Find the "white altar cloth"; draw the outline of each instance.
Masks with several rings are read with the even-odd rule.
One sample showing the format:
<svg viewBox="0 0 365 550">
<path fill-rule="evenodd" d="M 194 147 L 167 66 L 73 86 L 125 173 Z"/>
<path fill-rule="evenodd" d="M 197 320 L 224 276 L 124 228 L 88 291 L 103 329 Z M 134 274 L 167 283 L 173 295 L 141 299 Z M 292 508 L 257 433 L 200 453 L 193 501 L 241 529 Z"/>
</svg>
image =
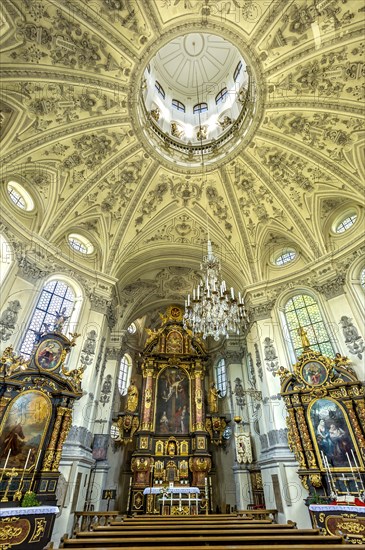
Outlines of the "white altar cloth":
<svg viewBox="0 0 365 550">
<path fill-rule="evenodd" d="M 56 514 L 59 512 L 59 508 L 56 506 L 38 506 L 36 507 L 16 507 L 0 508 L 0 517 L 4 517 L 26 515 L 50 514 Z"/>
<path fill-rule="evenodd" d="M 345 512 L 351 512 L 359 514 L 365 514 L 365 506 L 342 505 L 333 505 L 329 504 L 329 505 L 310 504 L 309 510 L 315 512 L 328 512 L 332 511 Z"/>
</svg>

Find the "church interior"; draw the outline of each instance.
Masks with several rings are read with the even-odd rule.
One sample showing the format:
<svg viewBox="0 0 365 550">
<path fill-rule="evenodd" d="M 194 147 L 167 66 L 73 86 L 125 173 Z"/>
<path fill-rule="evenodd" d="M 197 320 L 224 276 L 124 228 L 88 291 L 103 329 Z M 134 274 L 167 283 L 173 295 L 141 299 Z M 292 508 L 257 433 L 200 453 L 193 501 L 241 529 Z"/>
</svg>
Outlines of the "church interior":
<svg viewBox="0 0 365 550">
<path fill-rule="evenodd" d="M 0 284 L 0 549 L 87 548 L 228 548 L 272 548 L 365 547 L 365 293 L 364 184 L 365 122 L 364 3 L 356 0 L 2 0 L 0 14 L 0 157 L 1 161 Z"/>
</svg>

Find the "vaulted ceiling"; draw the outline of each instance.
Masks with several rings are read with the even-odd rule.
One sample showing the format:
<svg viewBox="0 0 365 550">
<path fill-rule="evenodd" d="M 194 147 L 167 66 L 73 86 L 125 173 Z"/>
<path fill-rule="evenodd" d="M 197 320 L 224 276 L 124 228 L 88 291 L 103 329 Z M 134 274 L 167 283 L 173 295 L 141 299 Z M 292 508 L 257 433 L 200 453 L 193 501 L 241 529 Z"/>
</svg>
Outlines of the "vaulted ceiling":
<svg viewBox="0 0 365 550">
<path fill-rule="evenodd" d="M 2 196 L 4 222 L 25 238 L 38 239 L 42 246 L 88 271 L 105 275 L 116 281 L 119 304 L 137 317 L 165 300 L 181 302 L 197 278 L 209 231 L 228 283 L 239 289 L 264 287 L 270 282 L 299 275 L 343 250 L 357 247 L 363 233 L 364 171 L 364 20 L 365 8 L 360 0 L 285 0 L 281 1 L 223 0 L 40 0 L 36 2 L 3 0 L 0 27 L 1 65 L 1 132 Z M 143 72 L 151 58 L 169 41 L 192 32 L 206 32 L 226 39 L 239 49 L 255 77 L 255 98 L 252 123 L 245 135 L 237 136 L 239 144 L 216 161 L 213 153 L 204 174 L 198 163 L 182 163 L 161 155 L 149 141 L 138 114 Z M 21 212 L 6 197 L 6 183 L 16 179 L 31 195 L 35 202 L 34 212 Z M 337 213 L 348 206 L 357 210 L 359 223 L 347 234 L 339 237 L 330 232 Z M 96 248 L 92 256 L 71 255 L 66 236 L 75 232 L 86 236 Z M 292 247 L 298 254 L 296 261 L 281 268 L 271 263 L 274 251 Z"/>
</svg>

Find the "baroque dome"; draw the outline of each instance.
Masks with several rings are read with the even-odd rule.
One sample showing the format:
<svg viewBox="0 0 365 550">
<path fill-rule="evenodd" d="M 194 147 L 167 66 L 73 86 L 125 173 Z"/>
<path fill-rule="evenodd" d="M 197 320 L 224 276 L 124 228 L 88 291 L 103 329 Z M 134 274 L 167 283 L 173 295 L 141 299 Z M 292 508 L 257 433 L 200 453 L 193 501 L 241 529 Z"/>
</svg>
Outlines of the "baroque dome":
<svg viewBox="0 0 365 550">
<path fill-rule="evenodd" d="M 0 33 L 1 61 L 1 105 L 2 225 L 12 241 L 24 242 L 22 253 L 44 270 L 67 269 L 86 282 L 90 274 L 98 274 L 98 292 L 110 298 L 113 293 L 126 327 L 136 318 L 157 307 L 174 302 L 181 304 L 198 277 L 200 261 L 205 253 L 208 230 L 228 284 L 247 291 L 247 301 L 254 307 L 292 281 L 320 283 L 343 266 L 363 243 L 364 120 L 362 106 L 364 98 L 364 11 L 359 1 L 325 0 L 266 2 L 151 0 L 137 2 L 102 0 L 63 2 L 58 0 L 33 3 L 6 0 L 2 6 Z M 241 126 L 215 130 L 205 139 L 170 135 L 172 120 L 151 130 L 152 95 L 143 105 L 141 98 L 147 98 L 146 86 L 159 81 L 168 100 L 177 99 L 189 109 L 197 105 L 193 74 L 200 75 L 206 91 L 198 101 L 217 106 L 216 117 L 238 118 L 239 111 L 226 114 L 216 99 L 219 92 L 235 83 L 234 72 L 240 60 L 247 75 L 246 86 L 251 89 Z M 14 193 L 23 188 L 34 204 L 33 209 L 21 209 L 9 192 L 9 182 L 15 182 Z M 338 233 L 334 230 L 343 210 L 357 220 L 346 232 Z M 90 245 L 87 255 L 70 247 L 69 241 L 72 234 Z M 169 112 L 178 115 L 169 104 Z"/>
</svg>

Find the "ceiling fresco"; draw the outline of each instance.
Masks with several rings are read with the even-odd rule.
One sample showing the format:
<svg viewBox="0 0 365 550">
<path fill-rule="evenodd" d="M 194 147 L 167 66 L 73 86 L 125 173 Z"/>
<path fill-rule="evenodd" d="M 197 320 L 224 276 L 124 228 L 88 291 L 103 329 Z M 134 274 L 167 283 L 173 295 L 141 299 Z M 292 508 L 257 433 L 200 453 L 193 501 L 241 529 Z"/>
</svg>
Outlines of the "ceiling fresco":
<svg viewBox="0 0 365 550">
<path fill-rule="evenodd" d="M 358 249 L 363 238 L 364 172 L 365 134 L 363 104 L 365 98 L 364 27 L 365 7 L 357 0 L 222 0 L 38 0 L 3 0 L 0 18 L 1 86 L 0 90 L 1 186 L 2 220 L 14 238 L 36 241 L 53 256 L 50 262 L 64 259 L 74 271 L 103 276 L 109 289 L 116 285 L 116 298 L 128 322 L 163 303 L 182 302 L 197 278 L 208 234 L 222 263 L 223 276 L 237 289 L 252 291 L 251 302 L 262 300 L 261 289 L 303 276 L 319 277 L 318 265 L 330 265 L 335 272 L 335 258 Z M 236 135 L 238 146 L 216 157 L 212 153 L 208 164 L 174 162 L 174 153 L 163 157 L 149 141 L 138 113 L 144 71 L 148 63 L 166 44 L 190 32 L 210 33 L 229 41 L 241 51 L 255 82 L 255 99 L 252 103 L 252 123 L 246 135 Z M 7 182 L 17 180 L 32 197 L 36 206 L 32 212 L 23 212 L 8 199 Z M 346 235 L 335 236 L 330 232 L 340 206 L 357 212 L 358 222 Z M 92 255 L 70 254 L 67 238 L 71 232 L 86 236 L 95 249 Z M 295 262 L 279 267 L 271 262 L 274 252 L 293 248 L 297 254 Z M 173 67 L 173 54 L 169 52 L 169 68 Z"/>
</svg>

